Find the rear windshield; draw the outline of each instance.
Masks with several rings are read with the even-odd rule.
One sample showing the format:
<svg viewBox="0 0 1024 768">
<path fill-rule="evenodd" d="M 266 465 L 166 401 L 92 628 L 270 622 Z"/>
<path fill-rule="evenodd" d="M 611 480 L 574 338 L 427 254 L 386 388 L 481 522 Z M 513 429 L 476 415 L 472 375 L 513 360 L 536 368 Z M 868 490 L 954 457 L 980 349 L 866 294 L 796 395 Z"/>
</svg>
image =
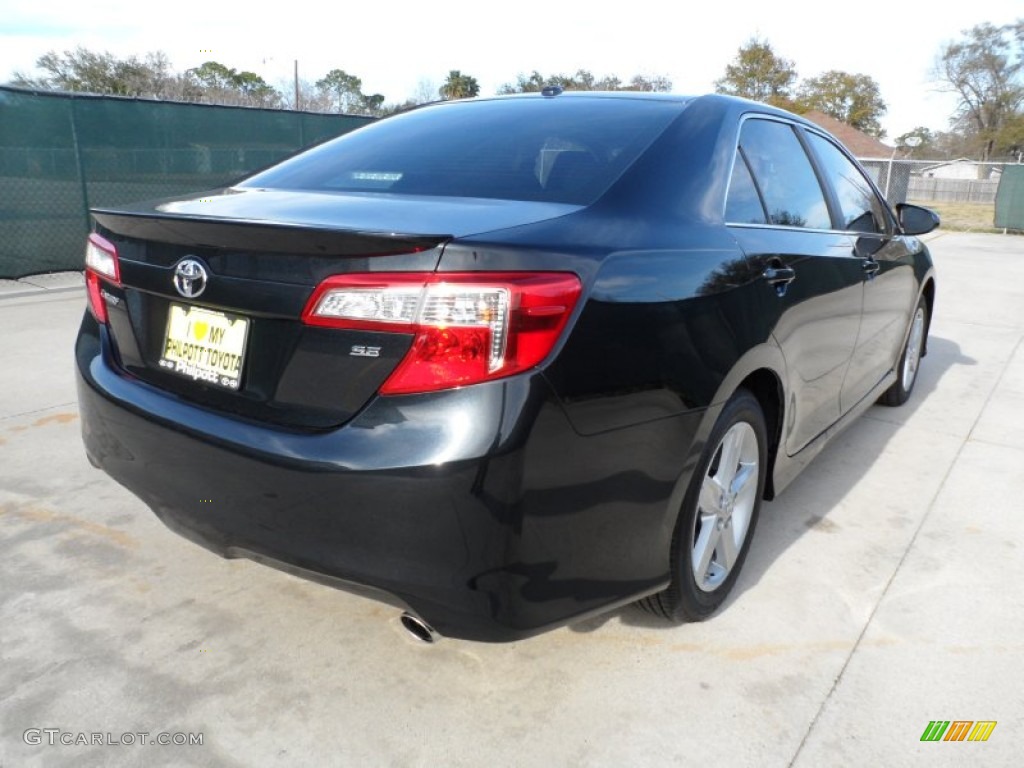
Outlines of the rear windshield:
<svg viewBox="0 0 1024 768">
<path fill-rule="evenodd" d="M 491 198 L 586 205 L 597 199 L 682 110 L 681 102 L 633 99 L 556 97 L 455 103 L 423 108 L 381 121 L 307 151 L 246 180 L 239 186 L 246 187 Z"/>
</svg>

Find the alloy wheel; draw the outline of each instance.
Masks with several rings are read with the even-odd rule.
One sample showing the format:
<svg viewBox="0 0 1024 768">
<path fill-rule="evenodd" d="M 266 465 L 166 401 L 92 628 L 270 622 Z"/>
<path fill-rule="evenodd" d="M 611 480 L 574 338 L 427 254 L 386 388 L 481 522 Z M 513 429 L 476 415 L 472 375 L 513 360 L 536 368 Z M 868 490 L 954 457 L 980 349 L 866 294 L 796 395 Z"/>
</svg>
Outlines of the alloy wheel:
<svg viewBox="0 0 1024 768">
<path fill-rule="evenodd" d="M 757 437 L 750 423 L 739 421 L 726 432 L 717 448 L 701 485 L 692 534 L 691 564 L 696 585 L 704 592 L 713 592 L 724 583 L 736 564 L 748 533 L 757 497 L 760 457 Z"/>
<path fill-rule="evenodd" d="M 902 384 L 905 391 L 910 392 L 916 377 L 920 361 L 921 351 L 924 333 L 925 319 L 924 309 L 919 306 L 916 311 L 907 345 L 902 372 Z"/>
</svg>

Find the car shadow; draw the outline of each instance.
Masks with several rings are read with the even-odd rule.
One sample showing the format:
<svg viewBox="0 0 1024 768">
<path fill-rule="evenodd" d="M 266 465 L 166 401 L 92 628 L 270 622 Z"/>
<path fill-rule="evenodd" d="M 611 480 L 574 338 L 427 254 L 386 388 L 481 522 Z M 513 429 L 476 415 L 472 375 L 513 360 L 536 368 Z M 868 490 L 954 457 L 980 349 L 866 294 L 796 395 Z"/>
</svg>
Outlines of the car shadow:
<svg viewBox="0 0 1024 768">
<path fill-rule="evenodd" d="M 915 389 L 907 403 L 897 409 L 876 405 L 833 440 L 775 501 L 763 503 L 757 528 L 750 552 L 732 593 L 720 610 L 728 610 L 731 604 L 746 591 L 757 584 L 776 560 L 791 546 L 810 531 L 835 529 L 835 524 L 829 521 L 829 514 L 883 456 L 886 446 L 893 436 L 923 406 L 948 371 L 958 366 L 974 366 L 978 361 L 963 354 L 958 344 L 950 339 L 933 336 L 928 340 L 928 352 L 919 371 Z M 627 625 L 653 629 L 675 629 L 673 625 L 633 604 L 568 626 L 571 631 L 582 633 L 594 632 L 615 619 Z M 813 500 L 814 512 L 799 525 L 794 516 L 807 513 L 807 499 Z M 829 468 L 837 458 L 848 470 L 838 475 Z M 877 429 L 878 421 L 890 425 L 890 429 Z"/>
</svg>

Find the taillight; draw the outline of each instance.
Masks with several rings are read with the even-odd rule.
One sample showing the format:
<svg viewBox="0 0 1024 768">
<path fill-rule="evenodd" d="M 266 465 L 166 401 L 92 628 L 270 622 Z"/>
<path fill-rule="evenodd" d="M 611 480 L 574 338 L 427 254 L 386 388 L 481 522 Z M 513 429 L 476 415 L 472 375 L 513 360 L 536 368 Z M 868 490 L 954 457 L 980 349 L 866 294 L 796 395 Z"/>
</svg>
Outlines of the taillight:
<svg viewBox="0 0 1024 768">
<path fill-rule="evenodd" d="M 100 235 L 93 233 L 88 236 L 85 254 L 85 272 L 89 309 L 99 323 L 106 323 L 108 319 L 106 304 L 101 294 L 102 279 L 108 281 L 116 285 L 120 284 L 119 264 L 116 247 Z"/>
<path fill-rule="evenodd" d="M 305 323 L 317 326 L 415 334 L 410 350 L 379 389 L 382 394 L 403 394 L 432 391 L 490 380 L 527 370 L 542 362 L 554 347 L 579 297 L 581 285 L 576 275 L 565 273 L 381 273 L 329 277 L 315 289 L 301 317 Z"/>
</svg>

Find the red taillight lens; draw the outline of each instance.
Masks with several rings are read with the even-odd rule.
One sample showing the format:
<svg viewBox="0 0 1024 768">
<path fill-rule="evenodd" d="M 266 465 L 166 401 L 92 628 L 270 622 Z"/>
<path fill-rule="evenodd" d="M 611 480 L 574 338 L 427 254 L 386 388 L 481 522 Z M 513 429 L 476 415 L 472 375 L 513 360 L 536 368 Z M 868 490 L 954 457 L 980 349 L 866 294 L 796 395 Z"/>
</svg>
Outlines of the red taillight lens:
<svg viewBox="0 0 1024 768">
<path fill-rule="evenodd" d="M 101 293 L 102 279 L 117 285 L 120 284 L 119 262 L 115 246 L 100 235 L 93 233 L 88 236 L 85 254 L 85 273 L 89 307 L 92 314 L 99 322 L 104 323 L 108 322 L 108 317 L 106 305 Z"/>
<path fill-rule="evenodd" d="M 553 349 L 579 297 L 581 285 L 576 275 L 565 273 L 380 273 L 372 275 L 350 275 L 327 278 L 315 291 L 302 315 L 306 324 L 330 327 L 411 333 L 416 335 L 410 350 L 381 387 L 381 394 L 404 394 L 438 390 L 507 376 L 537 366 Z"/>
</svg>

